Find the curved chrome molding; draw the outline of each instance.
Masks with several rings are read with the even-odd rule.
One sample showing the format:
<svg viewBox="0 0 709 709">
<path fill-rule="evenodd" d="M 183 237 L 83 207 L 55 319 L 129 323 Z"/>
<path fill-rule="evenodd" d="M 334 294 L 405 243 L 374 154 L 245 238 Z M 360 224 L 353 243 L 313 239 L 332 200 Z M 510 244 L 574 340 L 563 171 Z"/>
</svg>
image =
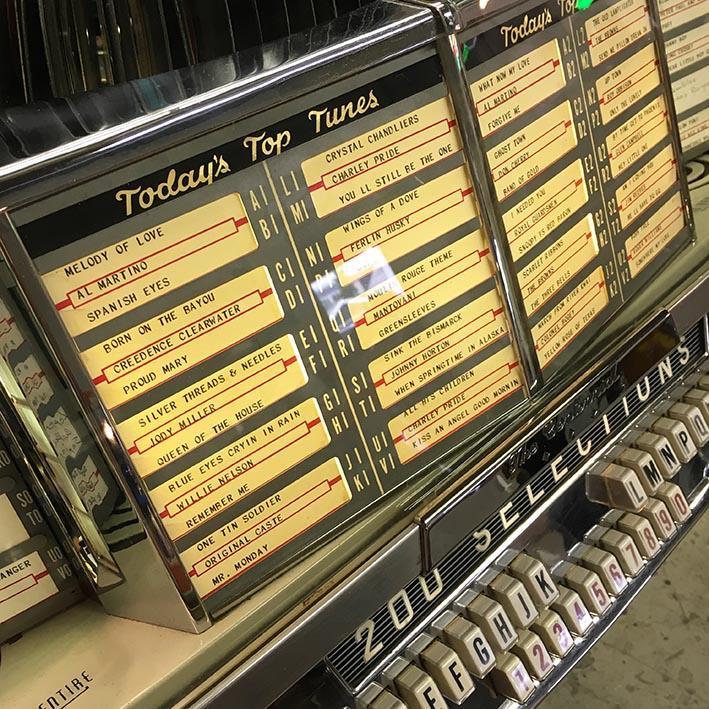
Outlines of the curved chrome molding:
<svg viewBox="0 0 709 709">
<path fill-rule="evenodd" d="M 71 173 L 73 181 L 82 181 L 96 175 L 95 159 L 110 159 L 112 170 L 136 160 L 144 152 L 154 153 L 172 143 L 178 127 L 183 141 L 204 132 L 205 121 L 210 121 L 210 131 L 285 103 L 316 87 L 353 76 L 386 60 L 390 60 L 433 42 L 436 31 L 430 14 L 423 10 L 383 0 L 375 8 L 384 8 L 383 17 L 371 27 L 364 27 L 360 33 L 348 27 L 349 34 L 314 50 L 276 64 L 266 56 L 262 69 L 156 111 L 59 146 L 0 168 L 0 206 L 14 209 L 51 193 L 67 179 L 66 173 Z"/>
<path fill-rule="evenodd" d="M 491 171 L 479 125 L 476 118 L 472 98 L 458 41 L 458 33 L 462 27 L 461 20 L 457 5 L 449 0 L 407 0 L 413 4 L 427 7 L 435 15 L 439 26 L 437 45 L 445 79 L 456 116 L 467 164 L 473 178 L 474 194 L 482 225 L 488 237 L 497 267 L 499 278 L 499 290 L 510 327 L 510 332 L 519 356 L 528 395 L 533 396 L 543 384 L 542 372 L 527 319 L 524 302 L 502 216 L 489 176 Z"/>
<path fill-rule="evenodd" d="M 81 364 L 79 356 L 46 292 L 39 276 L 7 213 L 0 213 L 0 249 L 16 279 L 18 288 L 43 337 L 45 343 L 80 405 L 90 428 L 115 480 L 128 497 L 147 537 L 123 552 L 124 563 L 120 564 L 122 576 L 129 588 L 113 583 L 106 588 L 96 587 L 105 607 L 119 614 L 192 632 L 199 632 L 211 624 L 205 609 L 180 561 L 173 543 L 167 535 L 141 481 L 133 473 L 128 454 L 114 433 L 105 410 L 99 401 L 88 375 Z M 103 538 L 98 531 L 83 525 L 83 539 L 96 559 L 102 559 L 104 565 L 110 565 Z M 69 509 L 77 509 L 69 499 Z"/>
</svg>

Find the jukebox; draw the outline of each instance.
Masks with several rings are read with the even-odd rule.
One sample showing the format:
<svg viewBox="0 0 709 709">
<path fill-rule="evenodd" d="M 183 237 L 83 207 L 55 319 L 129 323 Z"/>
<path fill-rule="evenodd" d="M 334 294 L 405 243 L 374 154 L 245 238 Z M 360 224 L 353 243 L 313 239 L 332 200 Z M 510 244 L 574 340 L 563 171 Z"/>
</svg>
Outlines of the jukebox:
<svg viewBox="0 0 709 709">
<path fill-rule="evenodd" d="M 60 0 L 5 0 L 0 30 L 0 705 L 9 707 L 117 707 L 429 709 L 537 706 L 614 622 L 704 511 L 709 480 L 709 87 L 708 0 L 374 0 Z"/>
</svg>

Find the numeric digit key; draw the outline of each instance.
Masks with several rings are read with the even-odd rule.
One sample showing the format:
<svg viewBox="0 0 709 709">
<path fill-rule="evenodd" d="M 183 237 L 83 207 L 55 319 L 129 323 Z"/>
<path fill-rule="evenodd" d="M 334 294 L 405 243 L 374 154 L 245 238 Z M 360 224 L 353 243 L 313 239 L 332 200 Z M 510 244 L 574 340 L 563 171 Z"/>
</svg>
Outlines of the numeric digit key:
<svg viewBox="0 0 709 709">
<path fill-rule="evenodd" d="M 610 607 L 611 603 L 609 596 L 599 576 L 594 572 L 576 564 L 568 562 L 563 562 L 556 571 L 557 576 L 562 583 L 577 592 L 588 609 L 594 614 L 600 616 Z"/>
<path fill-rule="evenodd" d="M 676 530 L 676 526 L 664 502 L 655 498 L 651 498 L 646 506 L 640 514 L 648 520 L 657 536 L 663 541 L 667 541 L 672 536 Z"/>
<path fill-rule="evenodd" d="M 552 604 L 551 608 L 559 614 L 573 634 L 579 636 L 584 636 L 593 624 L 593 620 L 588 610 L 578 594 L 571 589 L 561 586 L 559 598 Z"/>
<path fill-rule="evenodd" d="M 615 529 L 610 529 L 596 524 L 587 535 L 588 542 L 612 554 L 618 561 L 624 573 L 631 577 L 635 577 L 644 566 L 644 561 L 634 541 L 630 536 Z"/>
<path fill-rule="evenodd" d="M 611 553 L 595 547 L 584 544 L 579 544 L 571 551 L 571 556 L 577 559 L 581 565 L 597 574 L 602 581 L 609 594 L 617 596 L 627 587 L 627 580 L 617 560 Z"/>
<path fill-rule="evenodd" d="M 573 640 L 565 624 L 559 615 L 552 610 L 546 610 L 540 616 L 532 625 L 532 630 L 536 632 L 553 654 L 559 657 L 564 657 L 573 648 L 574 644 Z"/>
<path fill-rule="evenodd" d="M 603 518 L 604 523 L 609 522 L 620 532 L 626 534 L 632 538 L 641 554 L 646 559 L 650 559 L 656 555 L 659 551 L 661 546 L 660 541 L 649 520 L 643 516 L 630 513 L 624 513 L 620 511 L 613 511 Z"/>
<path fill-rule="evenodd" d="M 664 482 L 660 487 L 655 494 L 655 497 L 662 501 L 669 511 L 675 523 L 680 524 L 686 521 L 691 515 L 691 511 L 688 503 L 680 487 L 674 483 Z"/>
<path fill-rule="evenodd" d="M 529 674 L 533 677 L 539 680 L 543 680 L 552 671 L 554 667 L 553 661 L 546 647 L 539 636 L 535 632 L 528 630 L 524 630 L 520 632 L 518 642 L 511 648 L 510 652 L 518 657 L 523 663 Z"/>
<path fill-rule="evenodd" d="M 522 661 L 515 655 L 508 653 L 503 653 L 497 659 L 497 665 L 491 670 L 490 674 L 495 690 L 500 694 L 508 698 L 521 703 L 527 700 L 534 690 L 534 684 Z"/>
</svg>

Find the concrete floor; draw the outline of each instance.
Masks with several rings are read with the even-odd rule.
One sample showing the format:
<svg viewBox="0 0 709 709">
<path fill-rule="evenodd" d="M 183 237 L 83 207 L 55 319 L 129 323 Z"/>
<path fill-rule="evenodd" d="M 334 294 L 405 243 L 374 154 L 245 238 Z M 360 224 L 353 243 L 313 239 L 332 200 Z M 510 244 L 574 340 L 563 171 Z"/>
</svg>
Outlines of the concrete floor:
<svg viewBox="0 0 709 709">
<path fill-rule="evenodd" d="M 544 709 L 707 709 L 709 703 L 709 514 L 705 514 L 702 519 L 682 542 L 638 596 L 626 612 L 574 669 L 544 703 Z"/>
</svg>

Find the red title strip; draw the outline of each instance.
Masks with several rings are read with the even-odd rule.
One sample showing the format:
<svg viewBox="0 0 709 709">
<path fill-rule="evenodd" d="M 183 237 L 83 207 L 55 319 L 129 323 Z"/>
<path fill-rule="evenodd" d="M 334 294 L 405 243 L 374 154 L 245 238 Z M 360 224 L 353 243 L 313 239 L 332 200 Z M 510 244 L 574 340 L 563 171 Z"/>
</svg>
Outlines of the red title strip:
<svg viewBox="0 0 709 709">
<path fill-rule="evenodd" d="M 76 309 L 88 303 L 105 296 L 125 286 L 142 279 L 220 242 L 238 233 L 240 227 L 248 223 L 247 217 L 236 219 L 232 217 L 184 238 L 170 245 L 157 250 L 120 268 L 114 270 L 90 281 L 66 293 L 66 299 L 54 304 L 56 309 L 60 311 L 68 307 Z M 234 230 L 214 240 L 183 255 L 147 271 L 142 271 L 135 277 L 125 281 L 113 288 L 101 291 L 100 293 L 77 304 L 73 300 L 72 296 L 82 289 L 95 284 L 111 276 L 140 263 L 144 263 L 160 254 L 167 252 L 179 245 L 187 242 L 200 236 L 229 222 L 233 223 Z"/>
</svg>

